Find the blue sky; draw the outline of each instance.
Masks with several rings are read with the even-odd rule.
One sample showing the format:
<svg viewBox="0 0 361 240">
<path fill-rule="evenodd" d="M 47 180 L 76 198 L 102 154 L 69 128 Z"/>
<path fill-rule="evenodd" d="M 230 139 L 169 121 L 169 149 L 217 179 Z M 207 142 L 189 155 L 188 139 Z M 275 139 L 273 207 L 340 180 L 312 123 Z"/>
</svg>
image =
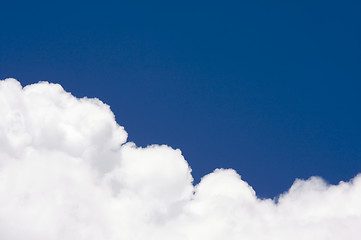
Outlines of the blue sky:
<svg viewBox="0 0 361 240">
<path fill-rule="evenodd" d="M 234 168 L 256 191 L 260 197 L 272 197 L 288 189 L 295 178 L 307 178 L 315 174 L 332 183 L 351 178 L 361 171 L 361 67 L 361 3 L 357 1 L 270 1 L 168 2 L 116 1 L 110 2 L 65 2 L 59 3 L 37 2 L 2 3 L 0 7 L 2 15 L 0 41 L 0 78 L 14 77 L 24 85 L 44 80 L 58 83 L 78 97 L 86 96 L 99 98 L 111 106 L 119 124 L 123 125 L 129 134 L 129 139 L 142 146 L 155 143 L 166 144 L 181 150 L 192 168 L 195 180 L 217 168 Z"/>
</svg>

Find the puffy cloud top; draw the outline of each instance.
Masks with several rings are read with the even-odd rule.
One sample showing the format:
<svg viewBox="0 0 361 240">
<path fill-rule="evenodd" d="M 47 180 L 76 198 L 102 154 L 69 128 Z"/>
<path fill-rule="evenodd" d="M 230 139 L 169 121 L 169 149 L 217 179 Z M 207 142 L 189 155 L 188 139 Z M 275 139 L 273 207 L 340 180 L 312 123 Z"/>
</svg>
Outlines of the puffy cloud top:
<svg viewBox="0 0 361 240">
<path fill-rule="evenodd" d="M 97 99 L 77 98 L 65 91 L 60 85 L 42 82 L 24 87 L 14 79 L 0 80 L 0 239 L 9 240 L 83 240 L 128 240 L 153 239 L 194 240 L 205 239 L 214 240 L 299 239 L 340 239 L 357 240 L 361 238 L 361 175 L 347 182 L 341 182 L 337 185 L 328 185 L 321 178 L 313 177 L 307 180 L 296 180 L 290 190 L 274 199 L 259 199 L 252 188 L 232 169 L 218 169 L 202 178 L 200 183 L 194 187 L 190 168 L 180 150 L 164 145 L 152 145 L 145 148 L 136 147 L 134 143 L 126 142 L 127 134 L 123 127 L 118 125 L 109 107 Z"/>
</svg>

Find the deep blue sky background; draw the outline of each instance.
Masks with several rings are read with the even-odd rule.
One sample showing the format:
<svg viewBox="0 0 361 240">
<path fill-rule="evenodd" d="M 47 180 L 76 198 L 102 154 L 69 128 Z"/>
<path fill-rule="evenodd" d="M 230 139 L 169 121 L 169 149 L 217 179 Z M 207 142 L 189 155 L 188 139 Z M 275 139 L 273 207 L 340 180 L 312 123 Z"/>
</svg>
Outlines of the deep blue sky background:
<svg viewBox="0 0 361 240">
<path fill-rule="evenodd" d="M 43 80 L 60 83 L 65 89 L 77 96 L 97 97 L 110 105 L 119 123 L 125 127 L 129 134 L 129 139 L 142 146 L 155 143 L 166 144 L 181 150 L 193 169 L 195 180 L 219 167 L 236 169 L 246 181 L 250 183 L 261 197 L 272 197 L 288 189 L 295 178 L 307 178 L 313 175 L 321 176 L 331 183 L 350 179 L 361 170 L 361 1 L 329 1 L 304 0 L 300 1 L 159 1 L 70 2 L 0 2 L 0 78 L 15 77 L 25 85 Z"/>
</svg>

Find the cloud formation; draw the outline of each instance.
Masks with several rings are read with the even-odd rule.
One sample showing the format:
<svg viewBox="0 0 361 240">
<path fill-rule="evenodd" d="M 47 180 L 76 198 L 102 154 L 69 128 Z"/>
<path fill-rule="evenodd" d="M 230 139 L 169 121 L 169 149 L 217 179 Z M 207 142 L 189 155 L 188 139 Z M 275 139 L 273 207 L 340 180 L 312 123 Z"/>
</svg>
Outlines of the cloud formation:
<svg viewBox="0 0 361 240">
<path fill-rule="evenodd" d="M 361 239 L 361 174 L 347 182 L 341 182 L 337 185 L 328 185 L 321 178 L 313 177 L 307 180 L 296 180 L 290 189 L 276 199 L 259 199 L 252 188 L 233 169 L 218 169 L 202 178 L 200 183 L 194 187 L 190 168 L 180 150 L 164 145 L 152 145 L 142 149 L 127 140 L 127 134 L 123 127 L 118 125 L 109 107 L 97 99 L 77 98 L 65 91 L 60 85 L 43 82 L 23 87 L 14 79 L 0 80 L 0 239 L 5 240 L 126 240 L 201 240 L 242 240 L 274 239 L 281 240 L 304 240 Z"/>
</svg>

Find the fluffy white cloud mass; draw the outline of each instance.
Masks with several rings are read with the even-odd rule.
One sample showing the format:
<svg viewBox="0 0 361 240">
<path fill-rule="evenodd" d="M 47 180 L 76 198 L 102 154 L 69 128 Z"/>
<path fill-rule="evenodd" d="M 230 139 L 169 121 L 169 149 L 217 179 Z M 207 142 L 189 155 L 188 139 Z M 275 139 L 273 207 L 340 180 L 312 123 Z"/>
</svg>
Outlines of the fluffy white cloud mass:
<svg viewBox="0 0 361 240">
<path fill-rule="evenodd" d="M 341 182 L 337 185 L 327 185 L 322 179 L 315 177 L 305 180 L 296 180 L 291 188 L 277 199 L 259 199 L 252 188 L 233 170 L 229 169 L 218 169 L 202 178 L 200 183 L 194 187 L 190 168 L 179 150 L 163 145 L 154 145 L 144 148 L 137 147 L 134 143 L 126 142 L 127 134 L 123 128 L 117 124 L 109 107 L 97 99 L 77 98 L 62 89 L 61 85 L 44 82 L 23 87 L 14 79 L 0 80 L 0 240 L 9 240 L 171 240 L 243 240 L 269 239 L 276 240 L 327 240 L 338 239 L 361 240 L 361 174 L 348 182 Z"/>
</svg>

